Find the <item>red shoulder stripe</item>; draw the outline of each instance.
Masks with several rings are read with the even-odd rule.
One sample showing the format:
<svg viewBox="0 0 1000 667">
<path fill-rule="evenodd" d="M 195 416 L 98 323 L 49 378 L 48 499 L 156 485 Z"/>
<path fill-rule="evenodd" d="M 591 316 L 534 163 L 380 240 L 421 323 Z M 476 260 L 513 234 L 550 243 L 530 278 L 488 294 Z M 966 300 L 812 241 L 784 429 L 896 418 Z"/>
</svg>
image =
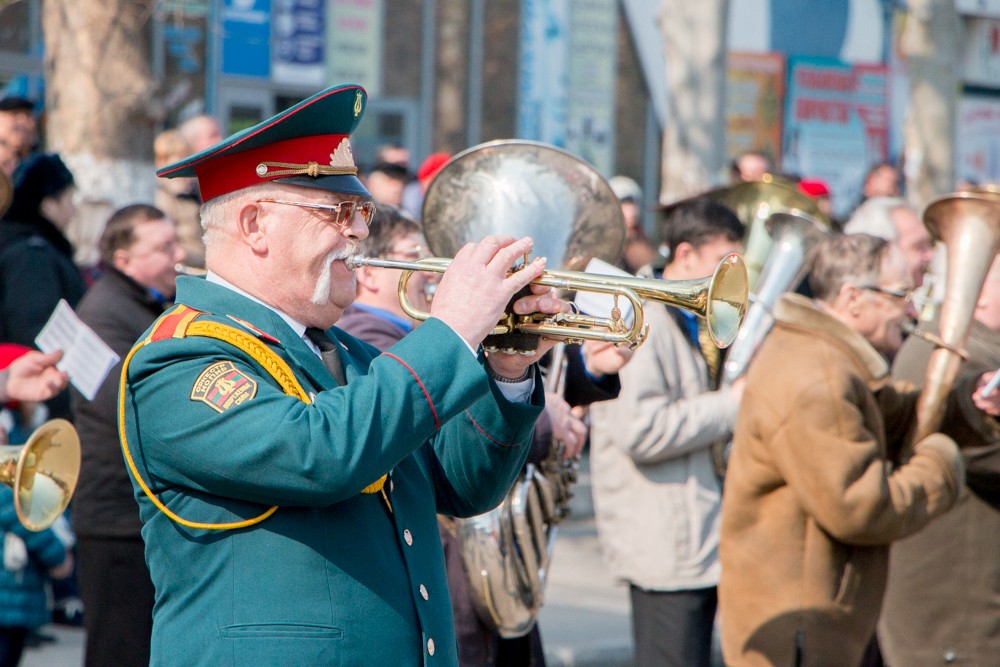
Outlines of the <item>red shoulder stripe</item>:
<svg viewBox="0 0 1000 667">
<path fill-rule="evenodd" d="M 184 337 L 186 334 L 186 330 L 191 321 L 203 312 L 201 312 L 181 304 L 176 306 L 173 310 L 166 314 L 158 321 L 149 337 L 149 341 L 153 342 L 173 337 Z"/>
</svg>

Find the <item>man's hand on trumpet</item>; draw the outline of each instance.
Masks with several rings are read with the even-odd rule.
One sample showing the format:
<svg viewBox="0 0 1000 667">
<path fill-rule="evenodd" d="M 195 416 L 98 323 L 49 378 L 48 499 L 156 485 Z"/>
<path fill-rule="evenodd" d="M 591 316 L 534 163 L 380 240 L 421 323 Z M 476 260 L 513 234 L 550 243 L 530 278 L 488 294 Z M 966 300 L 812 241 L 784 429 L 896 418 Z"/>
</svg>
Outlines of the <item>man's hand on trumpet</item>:
<svg viewBox="0 0 1000 667">
<path fill-rule="evenodd" d="M 527 237 L 517 240 L 507 236 L 488 236 L 481 242 L 464 246 L 456 255 L 444 273 L 436 291 L 431 308 L 431 315 L 445 322 L 471 346 L 475 348 L 489 335 L 500 320 L 511 298 L 519 291 L 541 275 L 546 267 L 545 258 L 536 258 L 517 272 L 509 272 L 518 259 L 531 252 L 533 241 Z M 537 350 L 531 356 L 497 353 L 489 355 L 488 362 L 495 374 L 512 379 L 522 377 L 528 368 L 556 343 L 541 337 Z M 551 294 L 551 288 L 539 285 L 530 285 L 531 294 L 517 300 L 513 305 L 516 314 L 540 313 L 551 314 L 570 311 L 569 305 Z"/>
</svg>

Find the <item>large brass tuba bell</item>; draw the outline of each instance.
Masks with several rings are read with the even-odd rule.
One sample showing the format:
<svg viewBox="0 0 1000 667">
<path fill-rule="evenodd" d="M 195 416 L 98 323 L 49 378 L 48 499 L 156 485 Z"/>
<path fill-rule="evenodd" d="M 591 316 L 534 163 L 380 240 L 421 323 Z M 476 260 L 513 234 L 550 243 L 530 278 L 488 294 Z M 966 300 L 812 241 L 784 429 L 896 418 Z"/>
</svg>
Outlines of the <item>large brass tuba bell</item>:
<svg viewBox="0 0 1000 667">
<path fill-rule="evenodd" d="M 964 349 L 978 299 L 990 267 L 1000 248 L 1000 193 L 982 190 L 957 192 L 935 199 L 925 209 L 923 219 L 933 238 L 944 243 L 947 251 L 947 270 L 944 298 L 941 305 L 939 338 L 942 345 L 931 354 L 917 408 L 917 426 L 912 441 L 916 442 L 939 429 L 945 413 L 947 395 L 953 387 L 962 358 L 959 350 Z"/>
<path fill-rule="evenodd" d="M 39 531 L 49 527 L 65 509 L 69 503 L 77 483 L 81 459 L 79 438 L 71 423 L 63 419 L 52 419 L 36 429 L 24 445 L 0 446 L 0 482 L 12 488 L 17 515 L 22 524 L 30 530 Z"/>
<path fill-rule="evenodd" d="M 767 228 L 767 222 L 774 214 L 785 213 L 805 216 L 827 228 L 831 227 L 829 218 L 821 212 L 813 199 L 799 191 L 792 183 L 767 173 L 761 180 L 744 182 L 732 186 L 715 189 L 701 195 L 726 206 L 733 210 L 746 228 L 746 238 L 743 256 L 747 266 L 750 290 L 754 292 L 762 271 L 768 260 L 773 240 Z"/>
</svg>

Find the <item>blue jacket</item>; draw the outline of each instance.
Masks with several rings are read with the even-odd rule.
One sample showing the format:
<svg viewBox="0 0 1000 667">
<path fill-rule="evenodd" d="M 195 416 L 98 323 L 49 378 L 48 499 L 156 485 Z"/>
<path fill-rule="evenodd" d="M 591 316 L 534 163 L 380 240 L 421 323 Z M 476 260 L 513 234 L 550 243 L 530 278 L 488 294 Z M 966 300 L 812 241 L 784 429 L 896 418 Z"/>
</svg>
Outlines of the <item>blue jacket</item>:
<svg viewBox="0 0 1000 667">
<path fill-rule="evenodd" d="M 463 341 L 443 323 L 432 319 L 383 354 L 336 329 L 329 331 L 341 344 L 348 385 L 339 388 L 316 354 L 275 313 L 227 289 L 197 278 L 178 280 L 178 302 L 209 314 L 199 318 L 238 327 L 241 320 L 287 362 L 305 389 L 316 394 L 312 405 L 286 395 L 253 358 L 222 341 L 196 336 L 158 340 L 139 349 L 128 368 L 124 413 L 128 443 L 141 475 L 165 504 L 186 520 L 224 522 L 256 517 L 269 505 L 281 506 L 274 515 L 253 527 L 221 532 L 184 528 L 165 516 L 137 489 L 147 560 L 156 590 L 151 664 L 156 665 L 456 665 L 455 636 L 435 513 L 466 516 L 482 513 L 500 503 L 521 466 L 543 401 L 540 381 L 531 405 L 507 403 Z M 387 472 L 386 497 L 358 492 Z M 212 383 L 212 366 L 232 363 L 228 384 Z"/>
<path fill-rule="evenodd" d="M 4 541 L 0 538 L 0 626 L 34 628 L 47 624 L 51 617 L 45 587 L 47 570 L 61 564 L 66 556 L 65 548 L 51 529 L 34 532 L 23 527 L 16 514 L 13 491 L 6 485 L 0 485 L 0 533 L 13 532 L 25 542 L 29 558 L 25 568 L 16 572 L 7 571 L 2 565 L 4 553 Z"/>
</svg>

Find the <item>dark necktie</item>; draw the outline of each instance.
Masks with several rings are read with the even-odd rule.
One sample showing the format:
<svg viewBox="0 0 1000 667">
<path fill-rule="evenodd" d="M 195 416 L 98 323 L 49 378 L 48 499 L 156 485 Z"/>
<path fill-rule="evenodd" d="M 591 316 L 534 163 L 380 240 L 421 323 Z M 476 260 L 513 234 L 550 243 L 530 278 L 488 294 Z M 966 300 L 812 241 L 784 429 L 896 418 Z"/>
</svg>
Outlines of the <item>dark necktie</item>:
<svg viewBox="0 0 1000 667">
<path fill-rule="evenodd" d="M 338 345 L 323 330 L 316 328 L 307 328 L 305 333 L 307 338 L 313 342 L 320 350 L 322 360 L 325 366 L 340 386 L 346 385 L 346 378 L 344 370 L 339 354 Z"/>
</svg>

